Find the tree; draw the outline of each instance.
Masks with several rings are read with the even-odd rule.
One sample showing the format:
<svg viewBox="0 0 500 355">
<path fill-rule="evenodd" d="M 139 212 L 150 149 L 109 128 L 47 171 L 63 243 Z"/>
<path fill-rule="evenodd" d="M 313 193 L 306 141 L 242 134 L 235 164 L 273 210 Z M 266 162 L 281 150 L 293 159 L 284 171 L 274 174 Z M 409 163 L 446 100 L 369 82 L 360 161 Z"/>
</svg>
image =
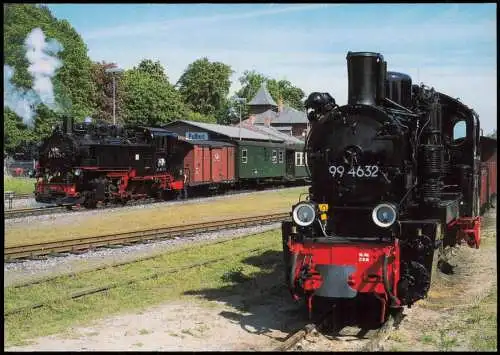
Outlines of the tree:
<svg viewBox="0 0 500 355">
<path fill-rule="evenodd" d="M 10 154 L 14 153 L 14 150 L 25 142 L 29 142 L 33 140 L 32 131 L 27 129 L 26 125 L 21 121 L 23 120 L 13 112 L 7 108 L 4 108 L 4 130 L 5 134 L 4 141 L 4 150 Z"/>
<path fill-rule="evenodd" d="M 245 71 L 239 79 L 240 84 L 242 86 L 236 95 L 241 98 L 245 98 L 249 102 L 256 94 L 258 90 L 264 82 L 266 82 L 270 79 L 262 74 L 255 72 L 257 71 L 251 70 L 253 71 Z"/>
<path fill-rule="evenodd" d="M 180 95 L 168 81 L 161 79 L 156 75 L 137 68 L 125 71 L 122 82 L 123 88 L 123 118 L 126 123 L 131 124 L 157 125 L 170 122 L 179 119 L 185 119 L 188 113 Z"/>
<path fill-rule="evenodd" d="M 216 117 L 204 115 L 197 112 L 189 111 L 186 118 L 188 121 L 192 121 L 206 123 L 213 123 L 213 124 L 217 123 Z"/>
<path fill-rule="evenodd" d="M 150 75 L 160 80 L 164 80 L 164 81 L 168 82 L 168 78 L 163 67 L 159 61 L 154 62 L 150 59 L 143 59 L 139 64 L 137 67 L 137 70 L 141 71 Z"/>
<path fill-rule="evenodd" d="M 267 81 L 267 86 L 270 93 L 273 98 L 277 102 L 281 99 L 283 103 L 287 105 L 300 111 L 304 110 L 304 106 L 303 101 L 305 94 L 303 90 L 294 86 L 287 80 L 279 80 L 271 79 Z"/>
<path fill-rule="evenodd" d="M 217 123 L 224 125 L 229 125 L 239 123 L 240 113 L 242 118 L 243 119 L 248 116 L 248 111 L 247 106 L 243 103 L 236 100 L 237 96 L 233 96 L 227 100 L 224 106 L 219 112 L 216 117 L 217 119 Z"/>
<path fill-rule="evenodd" d="M 114 74 L 106 73 L 107 69 L 115 68 L 118 66 L 114 63 L 107 63 L 103 61 L 100 63 L 93 63 L 92 68 L 92 76 L 95 87 L 95 96 L 94 100 L 96 104 L 94 113 L 94 117 L 100 119 L 110 122 L 113 121 L 113 75 L 116 75 L 115 102 L 115 113 L 118 122 L 122 116 L 124 89 L 121 83 L 122 75 L 120 74 Z"/>
<path fill-rule="evenodd" d="M 215 116 L 224 108 L 231 84 L 230 77 L 233 71 L 230 66 L 220 62 L 210 62 L 207 57 L 197 60 L 190 64 L 182 75 L 177 84 L 180 92 L 188 108 L 193 111 L 204 115 Z"/>
<path fill-rule="evenodd" d="M 493 132 L 488 135 L 488 137 L 496 139 L 497 137 L 497 130 L 496 128 Z"/>
<path fill-rule="evenodd" d="M 303 90 L 291 84 L 291 82 L 287 80 L 278 80 L 267 77 L 260 73 L 253 71 L 245 71 L 243 75 L 239 79 L 242 86 L 240 90 L 236 93 L 238 97 L 246 98 L 247 102 L 253 99 L 258 90 L 265 81 L 268 91 L 277 104 L 281 99 L 283 103 L 298 110 L 303 110 L 304 108 L 303 101 L 305 94 Z"/>
<path fill-rule="evenodd" d="M 34 29 L 38 27 L 44 32 L 46 39 L 55 39 L 61 44 L 63 49 L 57 55 L 62 64 L 52 81 L 54 88 L 54 93 L 61 110 L 72 115 L 78 120 L 93 112 L 94 87 L 91 75 L 91 62 L 87 54 L 87 47 L 80 36 L 67 20 L 57 20 L 46 6 L 42 5 L 22 4 L 4 4 L 4 63 L 15 69 L 12 83 L 16 86 L 25 90 L 31 88 L 33 84 L 31 76 L 28 71 L 29 63 L 25 56 L 26 52 L 24 42 L 28 34 Z M 44 122 L 54 116 L 49 109 L 37 107 L 35 121 L 35 132 L 48 132 L 46 127 L 52 123 Z M 19 137 L 15 130 L 9 130 L 20 126 L 10 124 L 4 124 L 6 140 L 11 135 Z M 31 136 L 37 140 L 43 138 L 42 136 L 26 134 L 26 137 Z M 38 131 L 36 125 L 42 125 Z"/>
</svg>

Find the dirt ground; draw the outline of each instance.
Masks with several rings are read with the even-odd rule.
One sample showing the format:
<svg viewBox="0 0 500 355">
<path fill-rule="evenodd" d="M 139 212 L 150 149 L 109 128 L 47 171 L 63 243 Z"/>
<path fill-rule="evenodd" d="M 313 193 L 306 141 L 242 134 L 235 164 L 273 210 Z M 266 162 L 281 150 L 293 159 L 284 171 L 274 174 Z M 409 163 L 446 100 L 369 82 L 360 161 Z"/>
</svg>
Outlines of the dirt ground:
<svg viewBox="0 0 500 355">
<path fill-rule="evenodd" d="M 177 301 L 153 307 L 143 312 L 125 314 L 105 318 L 85 326 L 76 326 L 61 334 L 43 337 L 34 340 L 30 345 L 11 347 L 4 350 L 13 351 L 85 350 L 92 351 L 106 350 L 125 351 L 149 350 L 153 351 L 222 350 L 220 351 L 274 349 L 288 334 L 304 325 L 304 315 L 301 311 L 301 305 L 295 304 L 284 286 L 275 283 L 283 281 L 283 271 L 277 267 L 274 272 L 260 275 L 251 280 L 231 285 L 221 289 L 207 289 L 194 291 Z M 275 264 L 283 257 L 278 252 L 263 256 L 271 264 Z"/>
<path fill-rule="evenodd" d="M 484 217 L 481 235 L 482 240 L 480 249 L 474 249 L 466 247 L 458 248 L 450 261 L 455 267 L 452 274 L 448 275 L 441 274 L 432 287 L 428 298 L 419 302 L 413 307 L 405 311 L 406 316 L 401 323 L 398 330 L 392 334 L 381 350 L 447 351 L 471 351 L 470 338 L 466 335 L 474 330 L 474 324 L 469 323 L 467 311 L 478 305 L 489 293 L 497 287 L 496 211 L 492 211 Z"/>
<path fill-rule="evenodd" d="M 7 348 L 7 351 L 87 350 L 91 351 L 106 350 L 136 351 L 141 350 L 159 351 L 218 350 L 271 350 L 292 331 L 304 325 L 305 315 L 301 310 L 301 305 L 291 301 L 289 294 L 282 285 L 283 272 L 278 268 L 273 272 L 225 289 L 196 291 L 175 302 L 157 306 L 138 314 L 128 314 L 106 318 L 83 327 L 73 327 L 65 333 L 36 339 L 30 345 Z M 430 296 L 404 312 L 405 318 L 379 350 L 412 350 L 416 351 L 437 350 L 470 350 L 470 344 L 457 333 L 465 321 L 462 309 L 478 303 L 496 286 L 496 214 L 490 214 L 486 216 L 482 235 L 484 247 L 477 250 L 466 247 L 458 248 L 450 262 L 455 266 L 453 274 L 441 276 L 431 290 Z M 321 335 L 310 339 L 309 343 L 313 342 L 311 350 L 332 350 L 331 340 Z M 351 342 L 354 336 L 345 336 L 336 344 L 339 350 L 357 350 L 356 342 Z M 435 342 L 424 341 L 431 337 Z M 275 260 L 279 259 L 281 255 L 274 255 Z M 450 342 L 454 336 L 458 339 Z"/>
</svg>

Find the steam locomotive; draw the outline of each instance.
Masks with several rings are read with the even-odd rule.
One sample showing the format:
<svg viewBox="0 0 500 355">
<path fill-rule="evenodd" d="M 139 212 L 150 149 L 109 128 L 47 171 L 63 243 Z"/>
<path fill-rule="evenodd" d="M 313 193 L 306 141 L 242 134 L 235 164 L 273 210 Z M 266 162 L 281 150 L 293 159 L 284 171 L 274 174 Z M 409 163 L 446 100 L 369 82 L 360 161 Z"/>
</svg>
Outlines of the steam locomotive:
<svg viewBox="0 0 500 355">
<path fill-rule="evenodd" d="M 313 300 L 319 304 L 361 300 L 370 297 L 380 304 L 380 322 L 384 322 L 390 310 L 409 306 L 426 296 L 439 258 L 447 248 L 463 241 L 476 248 L 480 245 L 480 173 L 481 140 L 478 114 L 458 100 L 424 85 L 413 85 L 409 75 L 388 71 L 382 54 L 370 52 L 347 52 L 348 83 L 348 104 L 340 107 L 328 93 L 312 93 L 306 101 L 311 130 L 307 138 L 305 149 L 312 182 L 307 199 L 292 206 L 292 221 L 282 222 L 282 232 L 286 279 L 293 298 L 306 300 L 309 315 L 313 316 Z M 465 137 L 459 137 L 458 126 L 465 124 Z"/>
<path fill-rule="evenodd" d="M 72 118 L 64 117 L 62 127 L 56 127 L 51 136 L 43 141 L 39 149 L 39 167 L 36 174 L 35 201 L 70 206 L 80 204 L 88 208 L 94 208 L 99 201 L 125 203 L 129 200 L 153 196 L 165 198 L 182 190 L 184 182 L 182 174 L 182 161 L 176 152 L 176 134 L 162 128 L 134 126 L 116 126 L 98 121 L 94 123 L 90 120 L 75 125 Z"/>
</svg>

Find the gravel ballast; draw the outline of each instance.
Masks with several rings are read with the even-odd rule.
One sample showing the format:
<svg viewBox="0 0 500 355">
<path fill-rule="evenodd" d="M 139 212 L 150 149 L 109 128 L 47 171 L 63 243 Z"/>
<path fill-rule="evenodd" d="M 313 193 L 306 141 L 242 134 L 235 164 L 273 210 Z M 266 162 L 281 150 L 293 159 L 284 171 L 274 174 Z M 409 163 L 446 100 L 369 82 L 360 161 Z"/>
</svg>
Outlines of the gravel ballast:
<svg viewBox="0 0 500 355">
<path fill-rule="evenodd" d="M 77 255 L 72 254 L 62 257 L 49 257 L 44 260 L 28 260 L 20 262 L 10 263 L 4 263 L 4 288 L 12 285 L 53 276 L 92 269 L 103 265 L 129 261 L 150 256 L 161 254 L 168 251 L 173 248 L 192 243 L 230 239 L 251 234 L 259 233 L 280 227 L 280 222 L 266 225 L 234 229 L 214 232 L 201 233 L 187 237 L 163 240 L 150 243 L 144 243 L 131 246 L 126 246 L 119 248 L 104 248 Z"/>
</svg>

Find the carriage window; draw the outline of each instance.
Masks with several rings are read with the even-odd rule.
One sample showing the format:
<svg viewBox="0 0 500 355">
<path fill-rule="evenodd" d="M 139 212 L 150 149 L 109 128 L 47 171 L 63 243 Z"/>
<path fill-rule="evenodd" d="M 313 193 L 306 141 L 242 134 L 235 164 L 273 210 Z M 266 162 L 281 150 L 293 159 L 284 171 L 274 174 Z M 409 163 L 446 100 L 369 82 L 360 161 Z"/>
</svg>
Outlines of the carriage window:
<svg viewBox="0 0 500 355">
<path fill-rule="evenodd" d="M 462 138 L 466 136 L 466 125 L 465 121 L 462 120 L 455 123 L 453 129 L 453 140 L 458 140 L 456 139 Z"/>
<path fill-rule="evenodd" d="M 246 164 L 247 162 L 247 149 L 242 149 L 241 154 L 242 152 L 241 157 L 241 163 L 242 163 Z"/>
<path fill-rule="evenodd" d="M 278 151 L 274 150 L 272 152 L 272 162 L 273 164 L 277 163 L 278 159 L 277 158 L 277 152 Z"/>
<path fill-rule="evenodd" d="M 283 163 L 283 151 L 280 151 L 279 154 L 279 163 Z"/>
<path fill-rule="evenodd" d="M 295 155 L 295 165 L 298 166 L 303 166 L 303 153 L 301 152 L 296 152 Z"/>
</svg>

